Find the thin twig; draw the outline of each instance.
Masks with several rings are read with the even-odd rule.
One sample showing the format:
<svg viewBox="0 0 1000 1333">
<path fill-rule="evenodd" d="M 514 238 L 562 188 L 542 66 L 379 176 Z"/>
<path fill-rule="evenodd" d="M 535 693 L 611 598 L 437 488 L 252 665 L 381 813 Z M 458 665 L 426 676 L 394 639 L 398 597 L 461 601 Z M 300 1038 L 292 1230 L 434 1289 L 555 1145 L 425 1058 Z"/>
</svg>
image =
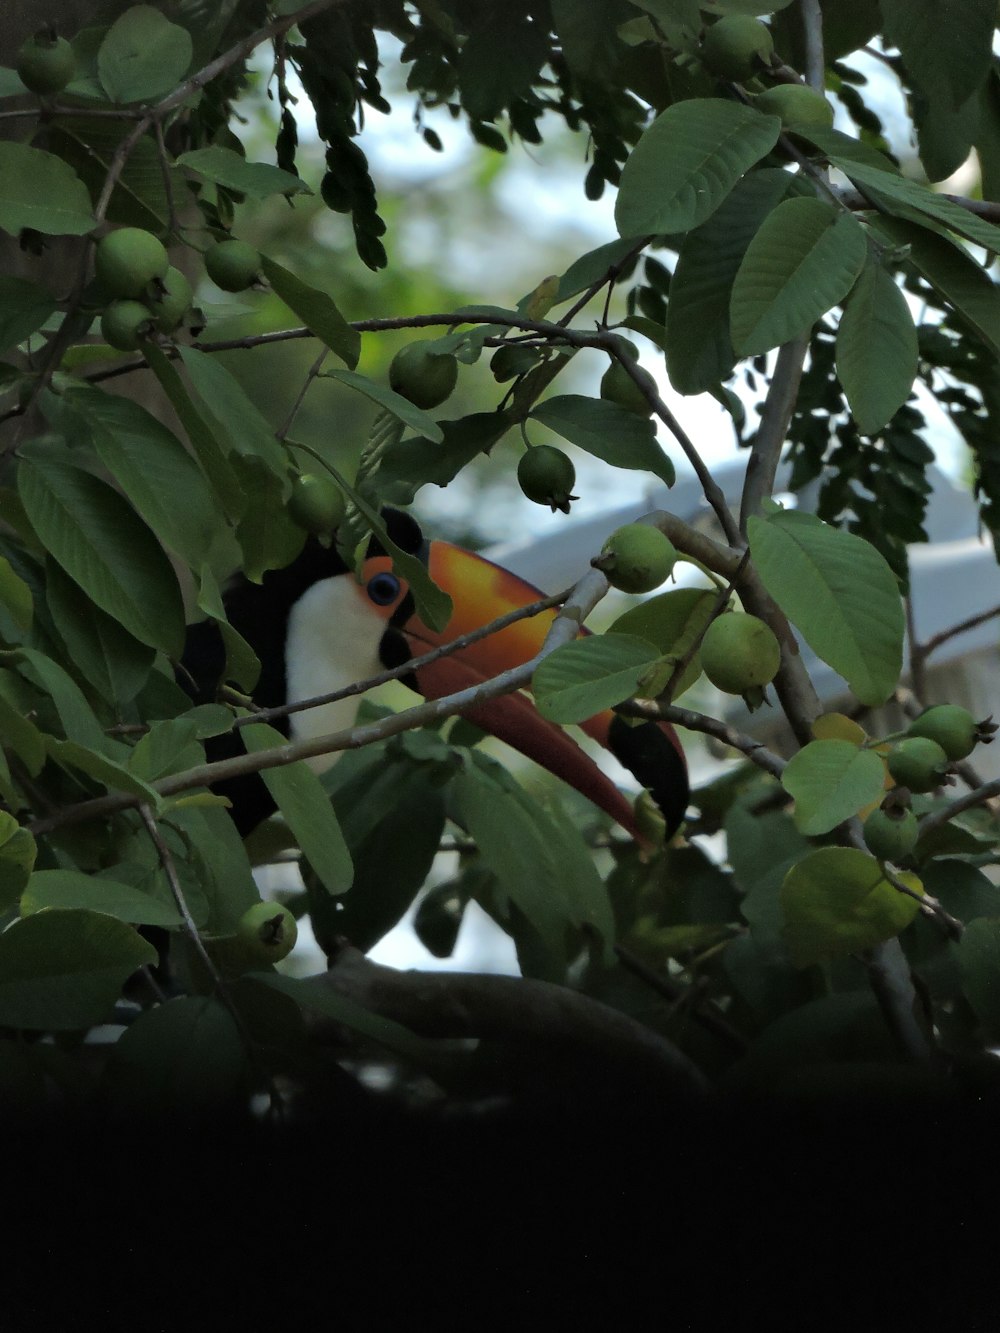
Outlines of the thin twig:
<svg viewBox="0 0 1000 1333">
<path fill-rule="evenodd" d="M 618 706 L 616 710 L 624 716 L 666 721 L 693 731 L 709 735 L 742 752 L 756 765 L 776 777 L 780 778 L 787 761 L 768 749 L 760 740 L 740 731 L 729 724 L 698 712 L 672 705 L 664 705 L 652 700 L 632 699 Z"/>
<path fill-rule="evenodd" d="M 781 346 L 765 400 L 758 429 L 753 442 L 744 480 L 739 528 L 745 538 L 749 517 L 760 513 L 763 500 L 772 495 L 782 449 L 796 405 L 804 363 L 809 345 L 809 335 L 803 335 Z"/>
<path fill-rule="evenodd" d="M 745 1053 L 748 1044 L 742 1035 L 730 1025 L 712 1001 L 693 1001 L 691 990 L 677 982 L 664 971 L 652 968 L 623 945 L 615 944 L 614 952 L 625 969 L 631 972 L 656 992 L 673 1004 L 683 1004 L 690 1014 L 691 1019 L 713 1035 L 721 1039 L 738 1055 Z"/>
<path fill-rule="evenodd" d="M 1000 797 L 1000 779 L 995 779 L 981 785 L 943 807 L 931 812 L 922 818 L 920 827 L 922 835 L 946 823 L 956 816 L 977 806 L 985 804 L 993 798 Z"/>
</svg>

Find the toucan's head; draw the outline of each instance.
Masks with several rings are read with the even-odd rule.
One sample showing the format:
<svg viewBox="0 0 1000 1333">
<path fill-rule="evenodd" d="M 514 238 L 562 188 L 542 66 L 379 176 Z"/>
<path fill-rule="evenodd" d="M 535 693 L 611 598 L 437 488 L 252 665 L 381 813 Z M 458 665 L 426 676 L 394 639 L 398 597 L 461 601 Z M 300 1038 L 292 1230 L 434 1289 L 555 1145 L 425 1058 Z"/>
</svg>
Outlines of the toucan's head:
<svg viewBox="0 0 1000 1333">
<path fill-rule="evenodd" d="M 424 561 L 434 582 L 453 598 L 453 614 L 443 634 L 429 630 L 418 617 L 410 588 L 395 572 L 391 558 L 373 541 L 358 580 L 333 551 L 312 543 L 292 565 L 264 576 L 263 585 L 240 583 L 226 598 L 230 620 L 262 659 L 261 683 L 254 697 L 263 705 L 295 702 L 333 692 L 418 657 L 543 596 L 536 588 L 482 557 L 445 542 L 428 542 L 411 516 L 390 509 L 383 515 L 392 542 Z M 478 705 L 465 713 L 471 720 L 570 783 L 638 837 L 630 802 L 565 731 L 541 718 L 526 694 L 515 693 Z M 611 751 L 653 793 L 672 832 L 682 820 L 688 793 L 686 766 L 678 740 L 669 726 L 647 722 L 634 728 L 608 712 L 589 720 L 582 728 Z M 514 624 L 408 675 L 405 682 L 430 699 L 473 686 L 531 659 L 540 648 L 556 612 L 548 611 Z M 291 714 L 290 729 L 294 737 L 320 736 L 351 726 L 357 708 L 356 697 Z M 312 762 L 317 769 L 330 765 L 333 755 Z"/>
</svg>

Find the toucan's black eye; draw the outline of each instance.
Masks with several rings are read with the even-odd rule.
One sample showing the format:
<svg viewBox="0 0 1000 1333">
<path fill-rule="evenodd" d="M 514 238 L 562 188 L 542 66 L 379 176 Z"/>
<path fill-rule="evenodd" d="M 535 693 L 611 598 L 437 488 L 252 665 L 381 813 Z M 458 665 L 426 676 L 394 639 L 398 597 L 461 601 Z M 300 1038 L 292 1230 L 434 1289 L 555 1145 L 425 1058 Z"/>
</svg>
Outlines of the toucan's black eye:
<svg viewBox="0 0 1000 1333">
<path fill-rule="evenodd" d="M 400 590 L 400 582 L 396 576 L 388 572 L 383 572 L 372 577 L 365 587 L 370 600 L 377 605 L 384 606 L 391 604 L 398 597 Z"/>
</svg>

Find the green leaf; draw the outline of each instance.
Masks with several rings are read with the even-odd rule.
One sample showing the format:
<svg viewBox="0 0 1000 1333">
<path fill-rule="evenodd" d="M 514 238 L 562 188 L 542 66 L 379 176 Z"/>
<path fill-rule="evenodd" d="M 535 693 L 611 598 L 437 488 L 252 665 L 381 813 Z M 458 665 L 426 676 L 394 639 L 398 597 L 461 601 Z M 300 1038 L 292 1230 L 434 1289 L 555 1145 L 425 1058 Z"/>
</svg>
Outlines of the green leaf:
<svg viewBox="0 0 1000 1333">
<path fill-rule="evenodd" d="M 895 244 L 909 246 L 909 260 L 954 308 L 959 318 L 984 340 L 996 355 L 1000 355 L 1000 291 L 987 273 L 958 245 L 921 227 L 881 216 L 875 224 L 876 229 Z"/>
<path fill-rule="evenodd" d="M 97 876 L 66 870 L 42 870 L 33 873 L 21 898 L 21 913 L 23 917 L 46 909 L 73 909 L 84 908 L 111 916 L 130 924 L 155 925 L 171 928 L 182 925 L 181 915 L 175 908 L 126 884 Z"/>
<path fill-rule="evenodd" d="M 817 740 L 806 745 L 789 761 L 781 777 L 782 786 L 796 802 L 794 817 L 796 826 L 805 836 L 816 836 L 828 832 L 880 797 L 885 786 L 885 763 L 874 751 L 860 749 L 846 740 Z"/>
<path fill-rule="evenodd" d="M 14 235 L 27 228 L 49 235 L 82 235 L 90 231 L 96 224 L 88 191 L 71 167 L 50 153 L 20 143 L 5 141 L 0 143 L 0 228 Z"/>
<path fill-rule="evenodd" d="M 205 762 L 204 748 L 197 742 L 198 723 L 195 717 L 188 715 L 183 717 L 154 721 L 149 724 L 149 729 L 129 752 L 128 765 L 130 771 L 147 782 L 154 782 L 166 776 L 198 766 Z"/>
<path fill-rule="evenodd" d="M 919 182 L 857 162 L 835 158 L 832 162 L 867 192 L 871 192 L 888 212 L 922 225 L 925 218 L 929 218 L 992 252 L 1000 251 L 1000 227 L 981 218 Z"/>
<path fill-rule="evenodd" d="M 303 761 L 286 766 L 265 769 L 260 774 L 310 865 L 330 894 L 341 894 L 350 887 L 353 875 L 351 859 L 335 814 L 328 797 L 315 773 Z M 288 744 L 286 738 L 270 726 L 256 724 L 242 728 L 242 736 L 248 753 L 257 753 Z"/>
<path fill-rule="evenodd" d="M 69 674 L 57 663 L 36 649 L 25 647 L 20 650 L 22 673 L 51 698 L 66 736 L 81 745 L 100 751 L 109 756 L 125 755 L 128 748 L 107 736 L 83 693 Z"/>
<path fill-rule="evenodd" d="M 871 857 L 853 848 L 825 847 L 810 853 L 788 872 L 782 885 L 781 900 L 785 918 L 784 936 L 794 963 L 801 968 L 864 950 L 895 936 L 913 920 L 919 909 L 918 900 L 898 891 L 883 877 L 879 864 Z M 918 877 L 904 872 L 896 876 L 917 894 L 923 891 Z"/>
<path fill-rule="evenodd" d="M 274 472 L 259 458 L 234 455 L 231 462 L 246 500 L 246 510 L 236 527 L 236 537 L 242 552 L 242 569 L 247 578 L 258 583 L 268 569 L 284 568 L 297 556 L 304 546 L 306 534 L 291 518 L 286 505 L 287 482 L 285 477 Z"/>
<path fill-rule="evenodd" d="M 906 300 L 892 276 L 875 261 L 868 261 L 847 300 L 839 326 L 836 345 L 836 368 L 859 430 L 864 434 L 874 434 L 886 425 L 910 394 L 918 363 L 918 344 L 913 318 Z"/>
<path fill-rule="evenodd" d="M 40 1031 L 85 1029 L 106 1020 L 126 979 L 139 968 L 156 963 L 156 951 L 131 926 L 98 912 L 79 910 L 48 910 L 15 922 L 0 935 L 0 1026 Z"/>
<path fill-rule="evenodd" d="M 132 1113 L 162 1117 L 172 1112 L 182 1115 L 186 1124 L 189 1118 L 228 1106 L 241 1110 L 250 1079 L 245 1044 L 231 1012 L 214 997 L 180 996 L 143 1013 L 120 1037 L 110 1054 L 102 1088 L 111 1109 L 119 1114 Z"/>
<path fill-rule="evenodd" d="M 828 526 L 811 514 L 781 511 L 766 519 L 751 518 L 747 527 L 751 553 L 765 587 L 819 657 L 841 674 L 860 701 L 874 708 L 884 703 L 896 686 L 901 671 L 904 624 L 902 605 L 896 578 L 880 553 L 863 538 Z"/>
<path fill-rule="evenodd" d="M 137 639 L 174 657 L 180 656 L 184 639 L 183 605 L 177 579 L 164 552 L 134 511 L 114 489 L 81 468 L 55 461 L 51 456 L 26 445 L 17 471 L 18 491 L 34 529 L 61 567 L 97 604 Z"/>
<path fill-rule="evenodd" d="M 561 276 L 556 303 L 562 303 L 603 281 L 618 271 L 619 267 L 633 251 L 638 252 L 645 242 L 643 237 L 629 236 L 601 245 L 577 258 Z"/>
<path fill-rule="evenodd" d="M 223 935 L 234 933 L 241 916 L 252 905 L 260 900 L 244 844 L 226 809 L 187 804 L 180 806 L 176 801 L 171 804 L 170 823 L 177 827 L 184 839 L 185 852 L 190 864 L 189 877 L 193 878 L 204 906 L 203 914 L 195 917 L 199 926 L 212 934 Z M 170 831 L 165 823 L 161 828 L 165 835 Z"/>
<path fill-rule="evenodd" d="M 226 458 L 219 435 L 211 429 L 205 417 L 200 413 L 182 380 L 174 363 L 154 343 L 147 343 L 145 350 L 146 359 L 171 403 L 186 434 L 194 454 L 211 485 L 214 498 L 230 520 L 239 520 L 246 513 L 247 501 L 233 468 Z"/>
<path fill-rule="evenodd" d="M 184 188 L 184 176 L 163 159 L 152 136 L 146 135 L 131 147 L 110 199 L 106 216 L 109 222 L 138 227 L 162 235 L 170 224 L 171 206 L 168 185 L 176 197 Z M 132 132 L 132 120 L 76 116 L 53 122 L 50 147 L 74 169 L 93 197 L 99 196 L 125 137 Z"/>
<path fill-rule="evenodd" d="M 607 633 L 631 635 L 654 645 L 665 658 L 677 661 L 686 656 L 692 644 L 701 636 L 711 619 L 718 596 L 713 590 L 696 588 L 679 588 L 647 599 L 627 611 L 608 627 Z M 696 651 L 671 693 L 673 698 L 679 698 L 700 676 L 700 659 Z"/>
<path fill-rule="evenodd" d="M 248 694 L 252 691 L 260 676 L 261 662 L 249 644 L 228 621 L 220 587 L 209 567 L 202 567 L 199 580 L 198 607 L 217 623 L 226 652 L 225 679 L 233 681 Z"/>
<path fill-rule="evenodd" d="M 695 98 L 676 103 L 661 113 L 645 131 L 623 167 L 615 214 L 620 236 L 685 232 L 705 221 L 722 202 L 743 174 L 774 147 L 780 131 L 780 121 L 733 102 Z"/>
<path fill-rule="evenodd" d="M 360 334 L 349 325 L 330 297 L 325 293 L 309 286 L 294 274 L 272 260 L 262 255 L 262 271 L 275 292 L 317 337 L 352 370 L 356 367 L 360 354 Z"/>
<path fill-rule="evenodd" d="M 326 378 L 333 379 L 361 393 L 428 440 L 436 444 L 442 444 L 444 437 L 441 427 L 433 417 L 387 387 L 365 376 L 352 371 L 333 370 L 326 373 Z"/>
<path fill-rule="evenodd" d="M 992 0 L 962 0 L 948 4 L 938 0 L 880 0 L 887 36 L 900 50 L 906 67 L 920 88 L 932 98 L 945 98 L 954 109 L 961 105 L 985 79 L 990 69 L 996 10 Z"/>
<path fill-rule="evenodd" d="M 200 469 L 173 433 L 141 405 L 125 397 L 111 395 L 94 388 L 78 387 L 60 397 L 56 419 L 68 436 L 88 440 L 131 503 L 165 546 L 195 569 L 207 558 L 221 521 Z"/>
<path fill-rule="evenodd" d="M 993 1041 L 1000 1030 L 1000 988 L 997 983 L 1000 976 L 1000 919 L 979 918 L 969 923 L 955 948 L 964 994 Z"/>
<path fill-rule="evenodd" d="M 7 558 L 0 557 L 0 602 L 9 614 L 18 628 L 25 632 L 30 630 L 33 619 L 33 599 L 29 586 L 14 570 Z"/>
<path fill-rule="evenodd" d="M 287 457 L 267 420 L 251 401 L 240 383 L 221 363 L 218 358 L 190 347 L 180 347 L 181 359 L 196 393 L 201 400 L 201 415 L 211 424 L 218 440 L 227 442 L 228 450 L 241 457 L 256 458 L 262 461 L 270 471 L 283 478 L 287 471 Z"/>
<path fill-rule="evenodd" d="M 848 294 L 864 263 L 867 251 L 864 229 L 850 216 L 815 198 L 794 198 L 783 201 L 767 216 L 750 244 L 734 280 L 731 309 L 731 334 L 735 350 L 740 357 L 762 353 L 807 332 L 818 319 Z"/>
<path fill-rule="evenodd" d="M 458 60 L 458 79 L 463 105 L 472 120 L 492 120 L 515 99 L 529 95 L 534 81 L 547 58 L 548 44 L 539 24 L 530 22 L 526 14 L 503 9 L 495 11 L 488 8 L 481 14 L 477 23 L 473 25 Z"/>
<path fill-rule="evenodd" d="M 176 158 L 176 165 L 185 168 L 206 179 L 255 199 L 261 199 L 279 193 L 287 197 L 297 193 L 312 193 L 308 185 L 295 175 L 267 163 L 250 162 L 233 150 L 217 144 L 210 147 L 188 151 Z"/>
<path fill-rule="evenodd" d="M 666 356 L 671 385 L 680 393 L 697 395 L 729 377 L 736 361 L 730 334 L 730 305 L 732 286 L 748 247 L 764 219 L 789 193 L 803 188 L 786 170 L 763 168 L 747 175 L 707 221 L 687 235 L 681 247 L 670 286 L 666 325 Z"/>
<path fill-rule="evenodd" d="M 659 657 L 658 650 L 646 640 L 616 632 L 612 635 L 590 635 L 561 646 L 544 658 L 533 674 L 532 690 L 539 713 L 548 720 L 561 725 L 584 721 L 632 696 L 644 676 Z"/>
<path fill-rule="evenodd" d="M 459 419 L 440 423 L 444 441 L 438 447 L 428 438 L 410 438 L 390 443 L 380 461 L 377 477 L 381 495 L 385 500 L 404 505 L 411 503 L 418 489 L 427 482 L 444 487 L 470 462 L 493 447 L 514 424 L 513 413 L 492 411 L 472 414 Z"/>
<path fill-rule="evenodd" d="M 37 776 L 44 764 L 46 756 L 45 738 L 19 705 L 19 694 L 25 688 L 22 679 L 5 670 L 0 670 L 0 733 L 4 749 L 10 749 L 17 755 L 31 777 Z"/>
<path fill-rule="evenodd" d="M 62 766 L 81 772 L 113 791 L 122 791 L 138 797 L 156 810 L 160 805 L 160 797 L 154 789 L 133 774 L 121 763 L 111 758 L 105 753 L 72 740 L 60 740 L 49 737 L 46 742 L 47 752 Z"/>
<path fill-rule="evenodd" d="M 118 622 L 95 605 L 54 561 L 48 561 L 46 569 L 46 601 L 56 631 L 77 671 L 109 703 L 119 708 L 131 701 L 143 686 L 153 665 L 155 650 L 135 638 Z"/>
<path fill-rule="evenodd" d="M 656 440 L 656 428 L 652 420 L 608 401 L 571 394 L 548 399 L 532 410 L 530 416 L 595 457 L 620 468 L 650 472 L 672 487 L 675 480 L 675 467 Z"/>
<path fill-rule="evenodd" d="M 46 290 L 34 283 L 6 274 L 0 274 L 0 353 L 19 344 L 44 325 L 57 308 L 56 302 Z"/>
<path fill-rule="evenodd" d="M 172 91 L 188 72 L 192 56 L 192 39 L 186 29 L 170 22 L 157 10 L 147 5 L 137 5 L 126 10 L 109 29 L 97 55 L 97 70 L 101 84 L 112 102 L 121 104 L 151 101 Z"/>
<path fill-rule="evenodd" d="M 5 912 L 14 906 L 28 882 L 36 859 L 37 849 L 34 836 L 5 811 L 0 811 L 0 911 Z"/>
<path fill-rule="evenodd" d="M 338 993 L 331 982 L 324 976 L 298 978 L 276 973 L 254 974 L 254 980 L 292 998 L 303 1010 L 320 1014 L 347 1028 L 408 1059 L 421 1063 L 427 1061 L 430 1044 L 399 1024 Z"/>
</svg>

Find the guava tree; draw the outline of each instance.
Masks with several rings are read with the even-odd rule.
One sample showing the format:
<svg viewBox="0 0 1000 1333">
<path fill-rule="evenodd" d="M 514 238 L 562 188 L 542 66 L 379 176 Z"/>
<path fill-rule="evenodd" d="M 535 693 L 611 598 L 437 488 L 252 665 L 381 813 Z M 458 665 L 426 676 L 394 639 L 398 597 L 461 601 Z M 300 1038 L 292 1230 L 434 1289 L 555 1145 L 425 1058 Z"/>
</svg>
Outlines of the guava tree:
<svg viewBox="0 0 1000 1333">
<path fill-rule="evenodd" d="M 315 0 L 310 4 L 166 0 L 158 5 L 15 7 L 0 84 L 0 178 L 3 477 L 0 547 L 0 1083 L 29 1110 L 54 1098 L 71 1106 L 248 1108 L 257 1093 L 275 1110 L 356 1093 L 356 1070 L 380 1062 L 445 1105 L 618 1088 L 670 1099 L 734 1088 L 981 1086 L 999 1028 L 1000 896 L 985 870 L 996 861 L 995 784 L 976 777 L 976 753 L 993 725 L 902 680 L 908 547 L 921 541 L 932 453 L 914 384 L 934 394 L 966 441 L 984 529 L 1000 534 L 997 405 L 1000 94 L 993 0 L 970 0 L 942 26 L 933 0 Z M 510 483 L 568 525 L 575 477 L 569 449 L 670 484 L 680 458 L 699 478 L 715 527 L 695 529 L 667 510 L 612 540 L 571 590 L 529 608 L 552 622 L 538 653 L 496 679 L 398 711 L 364 706 L 357 725 L 289 741 L 286 707 L 261 712 L 253 700 L 262 664 L 233 621 L 225 583 L 235 573 L 254 585 L 294 562 L 310 534 L 360 570 L 375 538 L 387 577 L 404 579 L 423 623 L 444 630 L 450 603 L 389 517 L 495 456 L 510 459 Z M 405 82 L 417 137 L 440 147 L 432 116 L 448 113 L 490 154 L 571 130 L 579 147 L 581 201 L 615 189 L 618 236 L 538 281 L 514 309 L 496 303 L 488 272 L 454 310 L 407 310 L 379 319 L 246 239 L 247 207 L 274 196 L 291 210 L 319 198 L 369 271 L 391 274 L 393 247 L 365 150 L 365 117 Z M 468 707 L 525 688 L 547 720 L 568 727 L 609 709 L 628 722 L 660 721 L 723 741 L 746 762 L 691 795 L 686 826 L 665 840 L 658 808 L 640 797 L 632 837 L 600 817 L 537 800 L 479 746 Z M 516 941 L 523 978 L 396 974 L 364 957 L 422 893 L 415 929 L 434 954 L 450 954 L 467 903 L 478 902 Z M 636 351 L 658 348 L 676 395 L 713 394 L 730 413 L 749 460 L 740 511 L 733 512 Z M 721 690 L 782 712 L 794 743 L 787 755 L 682 698 L 704 675 Z M 295 426 L 310 395 L 331 381 L 360 396 L 371 425 L 363 442 L 309 441 Z M 217 692 L 193 699 L 179 662 L 193 621 L 211 624 L 225 656 Z M 595 636 L 577 632 L 609 587 L 654 591 L 677 560 L 698 570 L 696 583 L 655 593 Z M 251 60 L 266 81 L 274 160 L 249 160 L 240 136 Z M 243 838 L 221 784 L 261 773 L 280 815 Z M 269 378 L 284 344 L 305 340 L 311 357 L 269 422 L 246 389 Z M 301 852 L 305 890 L 285 904 L 261 903 L 252 865 Z M 326 973 L 298 978 L 277 969 L 305 912 L 330 960 Z M 800 639 L 849 683 L 851 705 L 826 713 L 798 651 Z M 564 391 L 556 381 L 585 347 L 608 357 L 599 397 Z M 771 498 L 780 459 L 792 461 L 794 488 L 819 480 L 817 513 L 782 508 Z M 905 129 L 886 133 L 865 81 L 873 61 L 905 105 Z M 448 413 L 451 393 L 476 362 L 488 362 L 495 390 L 470 413 Z M 204 278 L 263 312 L 252 335 L 218 337 L 227 310 Z M 326 154 L 315 173 L 298 150 L 304 91 Z M 883 736 L 865 720 L 895 696 L 910 710 L 906 731 Z M 974 198 L 934 189 L 976 151 L 980 174 Z M 373 347 L 417 329 L 385 377 Z M 756 422 L 733 390 L 740 383 L 760 395 Z M 305 759 L 349 750 L 320 777 Z"/>
</svg>

